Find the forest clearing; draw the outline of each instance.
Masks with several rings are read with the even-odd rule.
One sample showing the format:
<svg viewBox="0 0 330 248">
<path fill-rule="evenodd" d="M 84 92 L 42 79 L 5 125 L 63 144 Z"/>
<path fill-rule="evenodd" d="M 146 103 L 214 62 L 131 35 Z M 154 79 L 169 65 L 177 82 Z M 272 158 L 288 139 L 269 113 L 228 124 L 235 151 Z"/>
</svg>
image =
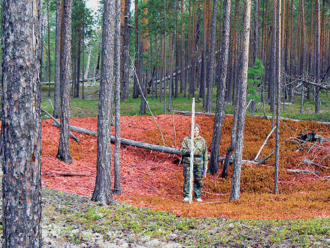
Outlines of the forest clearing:
<svg viewBox="0 0 330 248">
<path fill-rule="evenodd" d="M 128 146 L 121 146 L 120 159 L 122 183 L 122 196 L 114 196 L 115 200 L 124 201 L 134 206 L 162 211 L 170 211 L 178 216 L 193 217 L 217 217 L 247 219 L 292 219 L 330 217 L 330 210 L 328 206 L 330 198 L 329 162 L 330 142 L 304 144 L 304 149 L 299 149 L 300 145 L 291 142 L 290 138 L 299 136 L 301 132 L 314 131 L 325 138 L 329 137 L 330 125 L 319 124 L 314 121 L 295 121 L 283 120 L 280 132 L 280 163 L 279 184 L 280 194 L 274 196 L 274 156 L 270 158 L 262 165 L 243 164 L 242 168 L 241 189 L 242 196 L 240 200 L 229 201 L 232 171 L 232 164 L 229 168 L 229 175 L 226 180 L 220 177 L 220 172 L 213 176 L 209 173 L 204 181 L 203 195 L 204 203 L 182 204 L 182 197 L 183 178 L 179 155 L 162 153 Z M 48 187 L 67 192 L 91 197 L 95 186 L 96 168 L 96 137 L 74 132 L 81 142 L 81 146 L 71 139 L 71 148 L 73 160 L 72 164 L 67 164 L 55 158 L 57 150 L 59 134 L 59 128 L 52 126 L 53 120 L 42 120 L 42 185 Z M 152 117 L 148 116 L 122 116 L 122 138 L 162 145 L 161 135 Z M 243 160 L 253 160 L 261 147 L 265 139 L 271 130 L 271 121 L 257 117 L 246 117 Z M 166 146 L 180 148 L 182 139 L 189 133 L 190 117 L 181 115 L 156 115 L 156 120 L 162 130 Z M 197 115 L 195 120 L 201 127 L 201 134 L 210 146 L 212 135 L 211 129 L 214 124 L 214 116 Z M 232 116 L 226 116 L 224 121 L 223 134 L 219 155 L 223 157 L 230 142 L 230 133 L 232 122 Z M 93 131 L 97 131 L 97 117 L 92 117 L 72 118 L 69 125 L 82 127 Z M 274 150 L 275 142 L 275 135 L 273 132 L 260 154 L 261 158 L 267 156 Z M 296 174 L 285 169 L 302 170 Z M 112 144 L 112 153 L 115 148 Z"/>
</svg>

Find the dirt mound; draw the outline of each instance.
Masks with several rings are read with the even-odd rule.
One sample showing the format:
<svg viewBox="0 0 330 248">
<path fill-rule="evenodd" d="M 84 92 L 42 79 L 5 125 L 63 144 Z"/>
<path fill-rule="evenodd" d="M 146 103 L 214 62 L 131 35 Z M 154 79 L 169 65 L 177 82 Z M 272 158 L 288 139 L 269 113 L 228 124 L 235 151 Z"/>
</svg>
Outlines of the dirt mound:
<svg viewBox="0 0 330 248">
<path fill-rule="evenodd" d="M 164 211 L 170 211 L 181 216 L 208 216 L 232 218 L 271 219 L 313 218 L 330 216 L 328 205 L 330 198 L 329 163 L 330 143 L 326 142 L 321 145 L 305 145 L 305 149 L 299 149 L 300 145 L 290 142 L 290 137 L 298 136 L 302 132 L 315 130 L 318 134 L 328 137 L 330 126 L 322 125 L 312 121 L 299 122 L 282 121 L 280 130 L 281 144 L 280 153 L 280 195 L 272 194 L 274 186 L 274 156 L 263 165 L 243 165 L 241 179 L 241 199 L 229 202 L 229 196 L 231 185 L 232 166 L 230 166 L 228 179 L 223 179 L 218 175 L 208 175 L 204 182 L 203 195 L 204 203 L 182 204 L 182 191 L 183 179 L 179 156 L 166 154 L 122 145 L 120 157 L 122 190 L 124 194 L 113 197 L 120 201 L 125 201 L 132 205 Z M 55 158 L 57 153 L 59 138 L 59 128 L 52 126 L 53 120 L 43 120 L 42 125 L 42 185 L 67 192 L 88 196 L 92 195 L 95 183 L 96 171 L 96 137 L 73 132 L 82 141 L 81 146 L 71 139 L 71 152 L 73 163 L 68 165 Z M 184 137 L 189 134 L 190 117 L 178 115 L 159 115 L 155 117 L 162 133 L 151 116 L 143 116 L 121 117 L 121 133 L 123 138 L 147 142 L 153 144 L 179 148 Z M 271 129 L 271 122 L 260 118 L 247 117 L 246 121 L 243 159 L 253 160 Z M 213 116 L 197 116 L 196 121 L 201 127 L 201 135 L 206 139 L 210 152 L 214 120 Z M 230 136 L 232 121 L 231 117 L 226 116 L 223 129 L 219 156 L 225 156 L 226 150 L 230 143 Z M 97 131 L 97 118 L 91 117 L 71 119 L 69 124 Z M 261 152 L 260 158 L 268 155 L 275 149 L 275 134 L 273 134 Z M 304 170 L 304 173 L 295 173 L 289 172 L 285 169 L 295 169 Z M 306 173 L 306 171 L 317 171 L 317 173 Z M 111 133 L 114 134 L 114 127 L 112 127 Z M 114 149 L 114 144 L 112 148 L 112 156 Z M 220 163 L 220 173 L 222 168 Z"/>
</svg>

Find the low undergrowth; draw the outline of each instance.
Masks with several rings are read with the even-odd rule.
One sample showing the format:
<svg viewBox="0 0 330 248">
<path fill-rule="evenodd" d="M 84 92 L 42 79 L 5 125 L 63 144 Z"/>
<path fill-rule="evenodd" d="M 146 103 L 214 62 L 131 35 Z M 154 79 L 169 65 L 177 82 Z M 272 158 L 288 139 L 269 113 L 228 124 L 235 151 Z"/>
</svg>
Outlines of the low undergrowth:
<svg viewBox="0 0 330 248">
<path fill-rule="evenodd" d="M 119 203 L 109 206 L 102 206 L 96 203 L 90 202 L 89 198 L 63 193 L 45 188 L 43 197 L 48 213 L 44 218 L 44 222 L 52 222 L 54 226 L 62 226 L 58 232 L 57 239 L 79 245 L 88 241 L 91 245 L 90 237 L 96 235 L 105 242 L 114 240 L 118 234 L 124 234 L 128 243 L 140 242 L 148 237 L 158 239 L 164 242 L 172 242 L 179 243 L 186 247 L 235 247 L 239 246 L 246 247 L 286 247 L 290 246 L 303 247 L 327 247 L 330 243 L 330 218 L 325 218 L 289 220 L 251 220 L 201 217 L 197 218 L 180 217 L 171 212 L 163 211 L 155 211 L 148 209 L 131 206 L 125 203 Z M 66 208 L 65 212 L 60 210 Z"/>
</svg>

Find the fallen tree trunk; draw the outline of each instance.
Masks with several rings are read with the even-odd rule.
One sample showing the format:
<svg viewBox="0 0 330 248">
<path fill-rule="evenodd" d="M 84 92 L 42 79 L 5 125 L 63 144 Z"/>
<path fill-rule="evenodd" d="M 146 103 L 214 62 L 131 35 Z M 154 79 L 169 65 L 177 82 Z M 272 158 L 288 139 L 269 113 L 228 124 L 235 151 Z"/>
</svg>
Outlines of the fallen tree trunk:
<svg viewBox="0 0 330 248">
<path fill-rule="evenodd" d="M 89 78 L 81 79 L 80 77 L 79 82 L 83 83 L 81 82 L 86 82 L 91 81 L 98 80 L 101 78 L 99 77 L 91 77 L 93 78 Z M 54 81 L 48 82 L 48 81 L 46 82 L 41 82 L 42 85 L 45 85 L 52 84 L 50 85 L 54 84 Z M 71 79 L 71 83 L 73 82 Z"/>
<path fill-rule="evenodd" d="M 181 151 L 177 149 L 169 147 L 162 146 L 149 144 L 145 142 L 136 141 L 123 138 L 120 138 L 121 144 L 126 145 L 132 146 L 140 148 L 162 152 L 173 154 L 175 154 L 182 155 Z M 70 130 L 73 131 L 90 135 L 97 136 L 97 132 L 96 131 L 92 131 L 84 128 L 74 126 L 70 126 Z M 111 134 L 111 142 L 114 143 L 115 143 L 115 136 L 112 136 Z M 53 123 L 54 126 L 58 127 L 60 126 L 56 123 Z"/>
<path fill-rule="evenodd" d="M 58 124 L 59 127 L 60 125 L 60 123 L 48 112 L 44 109 L 43 108 L 39 108 L 45 113 Z M 75 141 L 79 144 L 81 144 L 80 140 L 78 139 L 80 138 L 78 138 L 70 132 L 70 134 Z"/>
<path fill-rule="evenodd" d="M 145 142 L 131 140 L 123 138 L 120 138 L 121 144 L 123 145 L 127 145 L 145 149 L 157 151 L 172 154 L 182 155 L 182 152 L 178 149 L 157 145 L 150 144 Z M 73 126 L 69 126 L 70 130 L 75 132 L 82 133 L 90 135 L 97 136 L 97 132 L 87 129 L 79 127 Z M 242 159 L 242 163 L 253 164 L 257 165 L 261 164 L 274 154 L 274 152 L 273 152 L 265 158 L 259 161 L 243 160 Z M 219 157 L 218 161 L 223 163 L 225 161 L 225 157 Z M 111 142 L 115 144 L 115 136 L 111 136 Z M 52 124 L 52 125 L 56 127 L 60 127 L 59 126 L 56 122 Z M 230 163 L 233 163 L 233 160 L 231 158 Z"/>
<path fill-rule="evenodd" d="M 190 116 L 192 113 L 190 111 L 186 111 L 172 110 L 172 112 L 185 115 Z M 198 112 L 195 112 L 196 115 L 208 115 L 213 116 L 216 114 L 212 113 Z"/>
</svg>

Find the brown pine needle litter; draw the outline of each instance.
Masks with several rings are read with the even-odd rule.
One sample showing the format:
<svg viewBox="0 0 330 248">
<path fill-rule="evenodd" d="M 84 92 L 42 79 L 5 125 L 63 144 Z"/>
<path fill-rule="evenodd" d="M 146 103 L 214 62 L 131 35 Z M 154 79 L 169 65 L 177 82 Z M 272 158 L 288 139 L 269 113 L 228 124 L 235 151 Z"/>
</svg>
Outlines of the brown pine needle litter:
<svg viewBox="0 0 330 248">
<path fill-rule="evenodd" d="M 302 149 L 299 144 L 285 141 L 293 137 L 292 130 L 295 136 L 299 136 L 300 132 L 313 131 L 327 139 L 330 132 L 330 125 L 319 124 L 313 121 L 305 121 L 297 122 L 285 120 L 285 125 L 281 125 L 280 132 L 280 195 L 274 195 L 274 167 L 275 156 L 270 157 L 263 165 L 243 165 L 241 176 L 241 200 L 229 201 L 229 195 L 231 188 L 232 164 L 230 166 L 228 179 L 224 179 L 220 177 L 223 164 L 220 163 L 219 173 L 213 176 L 209 174 L 204 179 L 204 184 L 202 198 L 204 203 L 182 204 L 182 195 L 183 177 L 180 156 L 131 147 L 122 145 L 120 154 L 122 195 L 113 197 L 119 201 L 124 201 L 134 206 L 163 211 L 170 211 L 179 216 L 198 217 L 197 216 L 252 219 L 289 219 L 329 217 L 330 185 L 329 155 L 330 141 L 322 144 L 305 144 Z M 81 142 L 81 146 L 71 139 L 71 154 L 73 158 L 73 163 L 68 165 L 55 158 L 57 153 L 59 137 L 59 128 L 52 126 L 53 120 L 42 120 L 42 182 L 44 186 L 67 192 L 91 197 L 94 189 L 96 173 L 96 137 L 74 132 Z M 121 116 L 121 133 L 123 138 L 146 142 L 151 144 L 162 145 L 162 138 L 158 128 L 151 116 L 133 116 L 129 117 Z M 256 117 L 247 117 L 246 121 L 243 160 L 253 160 L 271 130 L 271 121 Z M 173 115 L 159 115 L 155 117 L 162 131 L 166 145 L 174 148 L 176 139 L 176 145 L 180 148 L 182 140 L 190 131 L 190 116 L 175 115 L 175 131 L 173 127 Z M 197 115 L 195 120 L 201 127 L 201 135 L 206 139 L 210 153 L 214 116 Z M 226 116 L 224 121 L 219 156 L 225 156 L 226 150 L 230 143 L 230 136 L 232 121 L 232 117 Z M 97 131 L 97 118 L 92 117 L 70 119 L 70 125 L 82 127 L 90 130 Z M 265 157 L 273 151 L 275 146 L 275 134 L 271 134 L 259 157 Z M 295 169 L 303 171 L 317 171 L 320 173 L 293 173 L 285 169 Z M 114 145 L 112 145 L 112 157 L 114 153 Z M 114 127 L 111 128 L 112 135 L 114 135 Z M 313 161 L 312 164 L 305 161 Z M 112 183 L 114 172 L 112 171 Z"/>
</svg>

